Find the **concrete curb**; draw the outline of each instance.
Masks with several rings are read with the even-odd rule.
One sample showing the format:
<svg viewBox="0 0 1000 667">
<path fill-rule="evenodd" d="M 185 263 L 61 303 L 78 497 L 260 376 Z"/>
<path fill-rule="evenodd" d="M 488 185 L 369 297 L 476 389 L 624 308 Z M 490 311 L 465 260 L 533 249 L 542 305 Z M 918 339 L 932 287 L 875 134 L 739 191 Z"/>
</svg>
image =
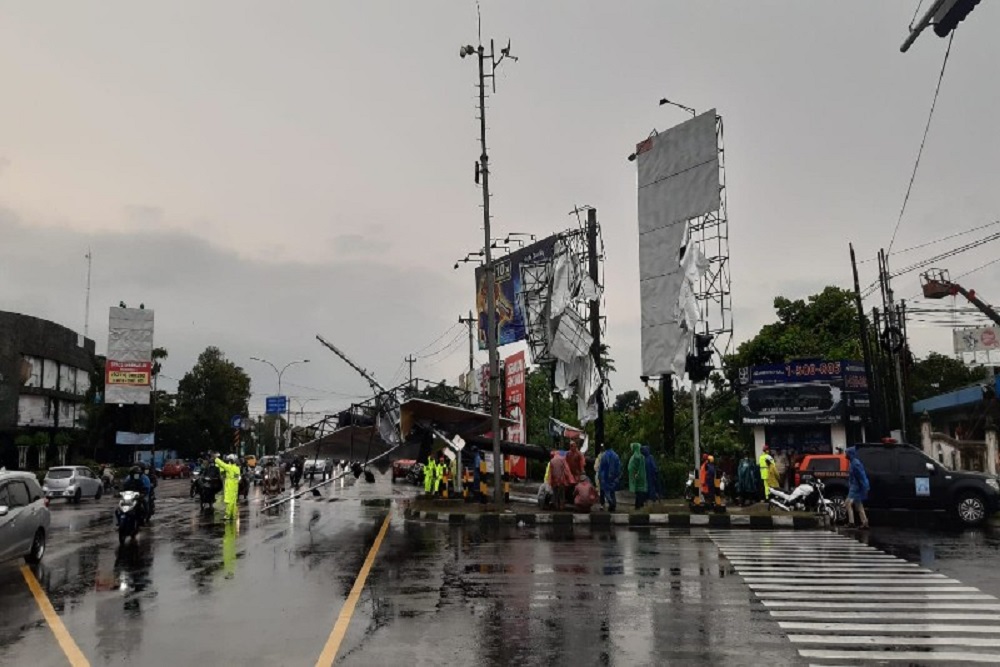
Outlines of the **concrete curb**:
<svg viewBox="0 0 1000 667">
<path fill-rule="evenodd" d="M 598 528 L 609 528 L 613 526 L 640 527 L 657 526 L 724 528 L 813 530 L 827 527 L 821 518 L 786 515 L 760 516 L 721 514 L 625 514 L 593 513 L 589 514 L 561 513 L 449 513 L 418 511 L 408 508 L 403 511 L 406 521 L 421 521 L 454 525 L 478 525 L 482 527 L 551 525 L 558 526 L 573 526 L 580 525 Z"/>
</svg>

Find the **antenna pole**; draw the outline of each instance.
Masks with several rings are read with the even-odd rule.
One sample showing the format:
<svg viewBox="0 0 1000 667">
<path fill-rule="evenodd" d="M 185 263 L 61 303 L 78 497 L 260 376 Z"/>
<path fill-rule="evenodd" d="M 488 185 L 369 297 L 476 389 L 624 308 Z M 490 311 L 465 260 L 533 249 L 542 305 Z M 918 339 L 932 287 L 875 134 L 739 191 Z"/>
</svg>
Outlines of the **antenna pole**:
<svg viewBox="0 0 1000 667">
<path fill-rule="evenodd" d="M 92 253 L 91 249 L 89 248 L 85 257 L 87 261 L 87 278 L 86 291 L 85 314 L 84 339 L 86 339 L 89 334 L 89 316 L 91 288 Z"/>
</svg>

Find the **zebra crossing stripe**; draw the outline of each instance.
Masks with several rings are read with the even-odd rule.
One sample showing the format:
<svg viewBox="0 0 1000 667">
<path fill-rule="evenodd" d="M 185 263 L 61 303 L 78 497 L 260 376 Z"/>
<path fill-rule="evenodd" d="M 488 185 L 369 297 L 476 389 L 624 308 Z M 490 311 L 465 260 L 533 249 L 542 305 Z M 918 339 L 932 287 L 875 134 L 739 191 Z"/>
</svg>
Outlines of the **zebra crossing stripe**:
<svg viewBox="0 0 1000 667">
<path fill-rule="evenodd" d="M 969 593 L 979 592 L 977 588 L 969 586 L 952 586 L 948 585 L 936 586 L 855 586 L 835 584 L 823 585 L 815 585 L 809 584 L 791 587 L 788 584 L 749 584 L 750 588 L 756 591 L 787 591 L 791 588 L 796 592 L 819 592 L 867 594 L 880 593 Z"/>
<path fill-rule="evenodd" d="M 803 649 L 798 652 L 804 657 L 809 658 L 848 660 L 866 659 L 884 661 L 890 660 L 897 661 L 905 661 L 915 664 L 924 664 L 930 661 L 935 661 L 953 664 L 963 662 L 992 663 L 996 664 L 1000 663 L 1000 654 L 986 654 L 970 652 L 928 652 L 916 651 L 912 652 L 886 651 L 874 652 L 870 651 L 828 650 L 819 650 Z"/>
<path fill-rule="evenodd" d="M 873 580 L 864 578 L 849 578 L 821 579 L 817 577 L 807 577 L 799 579 L 792 577 L 757 577 L 741 575 L 748 584 L 779 584 L 789 587 L 794 587 L 811 584 L 817 584 L 829 582 L 834 582 L 839 585 L 865 585 L 873 583 Z M 877 579 L 880 583 L 901 585 L 908 584 L 959 584 L 956 580 L 943 577 L 934 577 L 929 575 L 925 577 L 912 577 L 887 580 Z"/>
<path fill-rule="evenodd" d="M 779 621 L 779 627 L 786 630 L 837 631 L 874 632 L 944 633 L 963 633 L 1000 634 L 1000 625 L 967 625 L 939 624 L 927 623 L 923 624 L 899 623 L 840 623 L 784 621 Z"/>
<path fill-rule="evenodd" d="M 838 611 L 834 612 L 823 612 L 822 617 L 826 620 L 851 620 L 912 619 L 932 621 L 957 621 L 962 620 L 1000 622 L 1000 614 L 992 613 L 979 614 L 975 613 L 917 612 L 891 611 L 863 611 L 857 610 L 849 612 Z M 775 610 L 770 612 L 771 616 L 778 619 L 793 619 L 806 618 L 813 619 L 817 616 L 814 609 L 792 611 L 784 610 Z"/>
<path fill-rule="evenodd" d="M 806 635 L 790 634 L 789 639 L 794 643 L 869 646 L 898 646 L 902 644 L 908 646 L 954 646 L 958 645 L 973 647 L 1000 648 L 1000 638 L 992 637 L 913 637 L 901 638 L 897 636 L 846 635 Z"/>
<path fill-rule="evenodd" d="M 879 600 L 900 602 L 911 601 L 984 600 L 996 601 L 995 596 L 979 593 L 886 593 L 878 596 Z M 847 601 L 858 600 L 859 592 L 840 592 L 836 593 L 820 592 L 810 592 L 809 599 L 817 599 Z M 761 599 L 784 599 L 801 600 L 803 591 L 761 591 L 755 594 Z M 867 598 L 871 597 L 866 589 L 860 594 Z"/>
<path fill-rule="evenodd" d="M 838 604 L 836 609 L 845 610 L 918 610 L 926 612 L 930 609 L 939 610 L 1000 611 L 1000 603 L 975 603 L 967 602 L 952 603 L 948 602 L 935 602 L 932 607 L 926 602 L 893 602 L 889 601 L 869 602 L 847 602 Z M 813 601 L 761 600 L 762 604 L 768 608 L 775 609 L 799 608 L 804 610 L 821 609 L 830 609 L 829 602 Z"/>
</svg>

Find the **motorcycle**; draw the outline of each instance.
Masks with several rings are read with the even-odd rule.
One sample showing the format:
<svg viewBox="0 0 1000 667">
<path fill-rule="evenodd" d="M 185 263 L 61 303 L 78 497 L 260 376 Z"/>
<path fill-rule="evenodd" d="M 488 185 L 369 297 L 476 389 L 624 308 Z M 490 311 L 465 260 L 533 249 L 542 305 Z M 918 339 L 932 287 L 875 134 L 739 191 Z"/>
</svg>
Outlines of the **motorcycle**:
<svg viewBox="0 0 1000 667">
<path fill-rule="evenodd" d="M 696 481 L 696 477 L 693 472 L 689 472 L 687 480 L 684 489 L 684 499 L 690 504 L 699 493 L 698 485 Z"/>
<path fill-rule="evenodd" d="M 405 479 L 407 483 L 419 486 L 423 485 L 423 464 L 418 462 L 411 465 L 407 471 Z"/>
<path fill-rule="evenodd" d="M 190 488 L 190 495 L 189 497 L 193 499 L 199 492 L 201 473 L 200 471 L 195 471 L 191 473 Z"/>
<path fill-rule="evenodd" d="M 813 511 L 819 514 L 826 514 L 832 523 L 836 517 L 836 508 L 832 502 L 824 497 L 823 492 L 825 486 L 822 481 L 816 478 L 806 478 L 790 493 L 786 493 L 780 489 L 771 488 L 768 501 L 770 505 L 786 511 Z"/>
<path fill-rule="evenodd" d="M 238 487 L 238 497 L 242 497 L 244 501 L 248 500 L 250 485 L 250 478 L 253 473 L 249 470 L 245 470 L 240 476 Z"/>
<path fill-rule="evenodd" d="M 119 544 L 123 545 L 128 538 L 135 539 L 140 526 L 143 522 L 140 498 L 140 493 L 135 491 L 123 491 L 116 512 L 118 524 Z"/>
<path fill-rule="evenodd" d="M 301 479 L 301 471 L 296 464 L 293 463 L 290 468 L 289 473 L 292 487 L 297 490 L 299 487 Z"/>
</svg>

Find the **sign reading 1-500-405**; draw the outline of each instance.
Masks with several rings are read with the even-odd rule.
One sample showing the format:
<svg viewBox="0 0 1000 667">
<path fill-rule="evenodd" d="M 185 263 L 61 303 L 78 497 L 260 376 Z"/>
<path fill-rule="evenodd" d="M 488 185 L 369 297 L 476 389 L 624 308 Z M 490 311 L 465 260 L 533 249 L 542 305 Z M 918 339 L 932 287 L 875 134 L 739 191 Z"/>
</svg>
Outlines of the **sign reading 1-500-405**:
<svg viewBox="0 0 1000 667">
<path fill-rule="evenodd" d="M 786 373 L 788 377 L 838 376 L 841 372 L 841 363 L 837 361 L 830 362 L 810 363 L 797 363 L 793 362 L 786 365 Z"/>
</svg>

